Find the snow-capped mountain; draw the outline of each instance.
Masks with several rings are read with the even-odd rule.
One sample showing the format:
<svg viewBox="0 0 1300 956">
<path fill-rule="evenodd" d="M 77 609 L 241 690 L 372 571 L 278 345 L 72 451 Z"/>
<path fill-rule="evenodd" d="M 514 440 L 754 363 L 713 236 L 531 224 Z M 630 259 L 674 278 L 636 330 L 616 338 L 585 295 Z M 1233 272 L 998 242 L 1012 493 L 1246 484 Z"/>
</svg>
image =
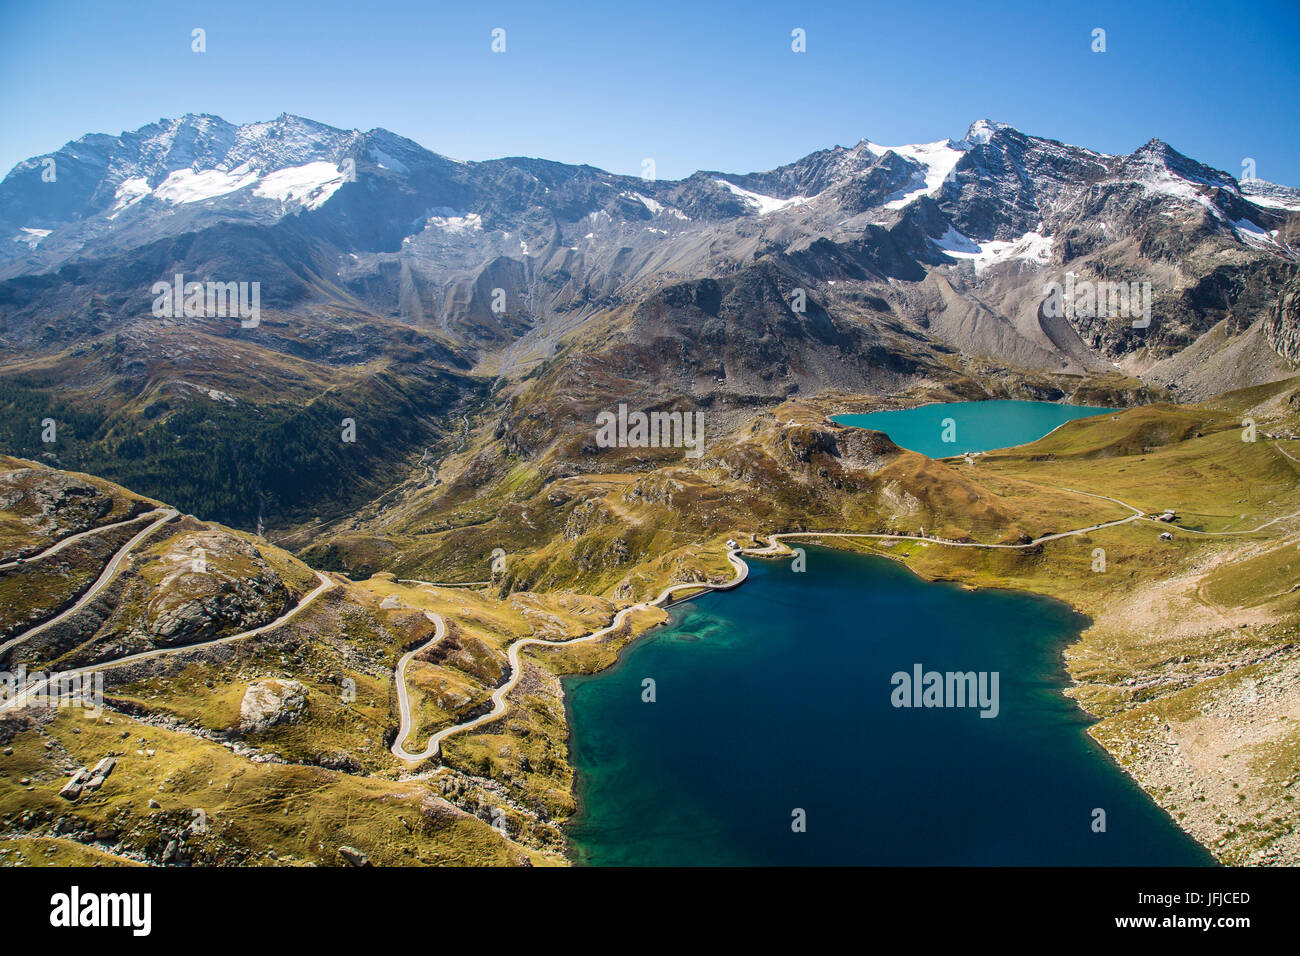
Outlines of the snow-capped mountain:
<svg viewBox="0 0 1300 956">
<path fill-rule="evenodd" d="M 434 331 L 508 369 L 552 352 L 561 337 L 598 316 L 647 302 L 664 302 L 671 286 L 703 280 L 750 281 L 758 264 L 768 263 L 781 289 L 804 288 L 835 321 L 872 324 L 888 313 L 945 347 L 1033 368 L 1105 369 L 1118 363 L 1168 385 L 1188 375 L 1175 356 L 1224 319 L 1244 329 L 1266 313 L 1297 264 L 1296 220 L 1300 191 L 1255 180 L 1242 183 L 1154 139 L 1127 156 L 1109 156 L 981 119 L 957 139 L 889 147 L 870 141 L 822 150 L 773 171 L 742 174 L 703 171 L 678 181 L 614 175 L 595 168 L 518 157 L 473 163 L 450 160 L 386 130 L 344 131 L 290 115 L 239 127 L 208 115 L 188 115 L 115 137 L 93 134 L 17 165 L 0 185 L 0 335 L 13 347 L 68 341 L 144 314 L 149 284 L 174 272 L 258 280 L 271 307 L 298 312 L 332 304 Z M 1154 285 L 1156 321 L 1138 336 L 1128 324 L 1073 316 L 1064 322 L 1040 315 L 1043 284 L 1066 273 Z M 791 372 L 798 389 L 833 383 L 841 372 L 803 379 Z M 500 289 L 508 308 L 492 306 Z M 792 367 L 817 365 L 803 355 Z"/>
<path fill-rule="evenodd" d="M 0 208 L 7 222 L 23 218 L 27 227 L 51 230 L 100 216 L 115 220 L 128 208 L 153 199 L 159 207 L 184 205 L 237 194 L 242 201 L 257 198 L 318 204 L 341 182 L 337 162 L 360 136 L 285 115 L 274 121 L 238 127 L 209 115 L 189 115 L 177 120 L 163 120 L 117 137 L 92 133 L 51 154 L 27 160 L 14 168 L 0 187 Z"/>
<path fill-rule="evenodd" d="M 957 234 L 971 240 L 1015 244 L 1080 202 L 1098 204 L 1099 192 L 1136 191 L 1141 195 L 1200 205 L 1226 224 L 1249 222 L 1243 242 L 1254 241 L 1277 224 L 1272 212 L 1300 207 L 1300 191 L 1254 180 L 1242 187 L 1228 174 L 1202 166 L 1155 139 L 1128 157 L 1112 157 L 1026 135 L 1006 125 L 980 120 L 959 140 L 891 147 L 864 140 L 850 150 L 837 146 L 764 174 L 699 173 L 678 183 L 617 176 L 596 169 L 520 159 L 458 164 L 384 130 L 344 131 L 286 114 L 273 121 L 236 126 L 208 114 L 161 121 L 115 137 L 92 133 L 50 154 L 19 163 L 0 184 L 0 226 L 9 241 L 0 245 L 0 262 L 22 259 L 6 275 L 44 271 L 104 240 L 112 247 L 183 232 L 216 221 L 269 222 L 326 206 L 349 180 L 374 193 L 384 181 L 397 181 L 414 195 L 400 239 L 414 241 L 425 232 L 472 234 L 485 226 L 525 228 L 531 213 L 553 216 L 560 225 L 599 227 L 607 219 L 641 224 L 641 230 L 729 219 L 817 213 L 842 221 L 865 212 L 895 213 L 925 197 L 937 200 Z M 519 250 L 539 244 L 522 235 Z"/>
</svg>

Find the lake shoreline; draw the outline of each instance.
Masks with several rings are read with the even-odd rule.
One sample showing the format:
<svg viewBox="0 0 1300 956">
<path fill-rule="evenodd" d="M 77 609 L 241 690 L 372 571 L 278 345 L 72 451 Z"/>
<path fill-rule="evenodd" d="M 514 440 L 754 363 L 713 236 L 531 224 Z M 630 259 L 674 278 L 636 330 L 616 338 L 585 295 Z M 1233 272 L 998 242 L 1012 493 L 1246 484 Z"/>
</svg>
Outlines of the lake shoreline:
<svg viewBox="0 0 1300 956">
<path fill-rule="evenodd" d="M 948 554 L 956 550 L 945 547 L 946 539 L 927 542 L 901 535 L 891 540 L 884 534 L 879 541 L 864 533 L 861 539 L 833 537 L 837 532 L 800 531 L 785 533 L 799 535 L 810 543 L 842 553 L 865 554 L 887 558 L 921 580 L 936 584 L 952 584 L 971 592 L 988 591 L 1015 592 L 1055 599 L 1086 620 L 1083 626 L 1062 637 L 1052 649 L 1053 694 L 1069 701 L 1069 707 L 1079 715 L 1088 747 L 1098 754 L 1105 753 L 1108 768 L 1121 770 L 1123 779 L 1140 792 L 1147 804 L 1160 809 L 1162 817 L 1170 822 L 1214 862 L 1221 862 L 1208 840 L 1180 820 L 1192 822 L 1185 813 L 1176 816 L 1177 804 L 1162 800 L 1158 795 L 1167 791 L 1139 773 L 1137 765 L 1129 759 L 1129 749 L 1120 746 L 1095 729 L 1116 717 L 1104 705 L 1098 709 L 1099 695 L 1106 691 L 1108 684 L 1076 677 L 1072 668 L 1076 650 L 1086 645 L 1100 612 L 1107 616 L 1107 626 L 1119 625 L 1123 631 L 1123 620 L 1115 621 L 1113 592 L 1095 587 L 1064 587 L 1062 581 L 1044 577 L 1035 559 L 1010 566 L 989 566 L 981 559 L 948 561 Z M 1111 414 L 1113 418 L 1124 413 L 1127 409 L 1101 405 L 1075 405 L 1063 402 L 1028 402 L 1017 400 L 985 400 L 961 402 L 927 402 L 904 409 L 887 409 L 891 415 L 928 407 L 932 420 L 941 405 L 983 406 L 982 410 L 993 415 L 997 406 L 988 403 L 1006 401 L 1021 408 L 1035 405 L 1084 410 L 1080 417 L 1056 422 L 1047 430 L 1014 444 L 978 447 L 977 441 L 970 452 L 947 454 L 933 460 L 951 463 L 969 454 L 981 455 L 991 451 L 1007 451 L 1030 446 L 1059 431 L 1067 424 Z M 1163 765 L 1175 759 L 1151 743 L 1143 743 L 1142 760 Z M 573 710 L 565 693 L 566 741 L 571 755 L 574 749 Z M 844 413 L 830 417 L 835 424 L 844 428 L 868 428 L 890 434 L 887 429 L 840 420 L 859 413 Z M 747 557 L 777 557 L 788 554 L 788 543 L 781 541 L 776 547 L 767 546 L 778 553 L 762 553 L 757 545 Z M 579 795 L 579 774 L 574 768 L 574 804 L 580 806 L 586 794 Z M 612 666 L 618 666 L 624 658 L 621 648 Z M 581 812 L 576 810 L 565 824 L 565 829 Z M 963 431 L 970 429 L 971 419 L 966 419 Z M 702 595 L 697 594 L 678 603 L 686 603 Z M 905 441 L 895 441 L 901 447 L 909 447 Z M 934 422 L 928 422 L 926 428 L 936 429 Z M 913 449 L 924 456 L 925 450 Z M 1099 530 L 1111 524 L 1095 526 Z"/>
<path fill-rule="evenodd" d="M 829 416 L 833 423 L 842 427 L 862 428 L 883 433 L 899 447 L 925 455 L 935 461 L 944 461 L 962 457 L 1020 448 L 1040 441 L 1070 422 L 1123 411 L 1119 408 L 1017 399 L 987 399 L 979 401 L 932 402 L 896 409 L 885 409 L 864 413 L 842 413 Z M 977 420 L 963 424 L 963 430 L 972 429 L 976 436 L 975 447 L 952 451 L 942 445 L 949 443 L 957 444 L 957 420 L 951 417 L 936 422 L 915 413 L 952 407 L 954 416 L 964 411 L 977 412 L 981 418 L 1001 412 L 1001 418 L 995 422 Z M 1062 409 L 1081 411 L 1053 424 Z M 984 430 L 997 424 L 999 430 L 984 434 Z M 940 438 L 937 443 L 934 437 L 937 427 Z M 971 439 L 962 439 L 962 444 L 969 443 Z M 953 435 L 946 438 L 950 427 Z"/>
<path fill-rule="evenodd" d="M 1198 847 L 1214 865 L 1220 865 L 1211 848 L 1182 826 L 1169 810 L 1163 806 L 1090 730 L 1102 719 L 1066 691 L 1081 684 L 1068 673 L 1067 651 L 1081 642 L 1084 631 L 1093 624 L 1093 618 L 1073 602 L 1034 588 L 973 584 L 949 576 L 928 574 L 912 566 L 904 556 L 889 553 L 877 544 L 866 544 L 866 550 L 844 546 L 842 538 L 839 545 L 813 541 L 815 546 L 846 554 L 855 554 L 888 559 L 921 581 L 931 584 L 948 584 L 970 592 L 991 591 L 1025 594 L 1060 603 L 1081 619 L 1080 626 L 1059 638 L 1051 647 L 1053 694 L 1068 701 L 1069 708 L 1082 719 L 1082 736 L 1098 758 L 1104 755 L 1106 764 L 1121 773 L 1122 779 L 1138 792 L 1149 806 L 1161 811 L 1161 815 Z M 561 681 L 568 757 L 573 770 L 571 791 L 575 810 L 560 826 L 565 838 L 564 857 L 572 865 L 592 865 L 586 854 L 580 853 L 570 833 L 573 824 L 581 817 L 590 798 L 589 791 L 591 781 L 578 768 L 573 759 L 575 717 L 566 675 Z M 599 673 L 607 673 L 623 665 L 627 659 L 624 653 L 640 644 L 640 639 L 658 627 L 673 624 L 670 620 L 662 625 L 653 625 L 635 636 L 620 648 L 613 662 Z M 779 553 L 751 554 L 741 558 L 763 557 L 774 563 L 789 555 Z M 704 591 L 675 602 L 672 606 L 688 603 L 711 592 Z"/>
</svg>

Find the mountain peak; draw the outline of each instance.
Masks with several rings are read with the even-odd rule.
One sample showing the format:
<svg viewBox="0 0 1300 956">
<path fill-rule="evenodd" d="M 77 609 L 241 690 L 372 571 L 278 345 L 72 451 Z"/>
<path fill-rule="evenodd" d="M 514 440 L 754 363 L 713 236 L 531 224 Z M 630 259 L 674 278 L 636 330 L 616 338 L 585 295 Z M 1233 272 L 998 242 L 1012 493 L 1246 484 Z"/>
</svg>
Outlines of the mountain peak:
<svg viewBox="0 0 1300 956">
<path fill-rule="evenodd" d="M 964 142 L 972 146 L 987 144 L 998 131 L 1013 129 L 1010 125 L 984 118 L 976 121 L 971 124 L 964 138 Z"/>
<path fill-rule="evenodd" d="M 1139 157 L 1157 159 L 1164 162 L 1176 157 L 1183 157 L 1180 153 L 1166 142 L 1154 136 L 1135 151 L 1133 155 Z"/>
<path fill-rule="evenodd" d="M 1128 162 L 1164 171 L 1194 183 L 1238 193 L 1239 188 L 1235 178 L 1228 173 L 1192 159 L 1158 138 L 1153 138 L 1128 157 Z"/>
</svg>

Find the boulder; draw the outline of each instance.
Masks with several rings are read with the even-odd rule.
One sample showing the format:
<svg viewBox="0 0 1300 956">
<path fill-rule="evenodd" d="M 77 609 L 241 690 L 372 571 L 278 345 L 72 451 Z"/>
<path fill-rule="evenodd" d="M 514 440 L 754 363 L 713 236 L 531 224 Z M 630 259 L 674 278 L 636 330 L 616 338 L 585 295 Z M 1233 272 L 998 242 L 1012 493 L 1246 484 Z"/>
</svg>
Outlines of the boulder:
<svg viewBox="0 0 1300 956">
<path fill-rule="evenodd" d="M 74 774 L 59 792 L 59 796 L 70 801 L 74 801 L 78 799 L 90 775 L 88 770 L 84 767 L 77 770 Z"/>
<path fill-rule="evenodd" d="M 276 725 L 293 722 L 301 718 L 307 711 L 307 690 L 299 681 L 271 679 L 250 683 L 241 702 L 239 730 L 244 733 L 257 733 L 265 731 Z"/>
<path fill-rule="evenodd" d="M 84 787 L 89 790 L 98 790 L 104 783 L 116 764 L 116 759 L 112 757 L 105 757 L 92 769 L 90 778 Z"/>
<path fill-rule="evenodd" d="M 339 854 L 346 862 L 355 867 L 370 867 L 372 864 L 367 855 L 361 851 L 351 846 L 344 845 L 339 847 Z"/>
</svg>

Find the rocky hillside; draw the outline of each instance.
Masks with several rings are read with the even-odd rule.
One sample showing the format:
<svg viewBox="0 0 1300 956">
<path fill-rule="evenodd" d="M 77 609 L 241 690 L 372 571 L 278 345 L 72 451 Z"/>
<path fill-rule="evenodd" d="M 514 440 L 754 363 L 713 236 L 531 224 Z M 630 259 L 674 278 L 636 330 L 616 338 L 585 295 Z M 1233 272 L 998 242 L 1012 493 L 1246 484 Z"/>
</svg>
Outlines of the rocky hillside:
<svg viewBox="0 0 1300 956">
<path fill-rule="evenodd" d="M 316 583 L 312 573 L 285 555 L 261 549 L 254 539 L 158 507 L 110 484 L 10 458 L 0 458 L 0 486 L 9 490 L 0 500 L 9 531 L 0 560 L 0 590 L 6 605 L 0 620 L 0 665 L 9 670 L 22 666 L 32 672 L 53 667 L 74 668 L 161 648 L 190 644 L 245 631 L 276 620 Z"/>
</svg>

